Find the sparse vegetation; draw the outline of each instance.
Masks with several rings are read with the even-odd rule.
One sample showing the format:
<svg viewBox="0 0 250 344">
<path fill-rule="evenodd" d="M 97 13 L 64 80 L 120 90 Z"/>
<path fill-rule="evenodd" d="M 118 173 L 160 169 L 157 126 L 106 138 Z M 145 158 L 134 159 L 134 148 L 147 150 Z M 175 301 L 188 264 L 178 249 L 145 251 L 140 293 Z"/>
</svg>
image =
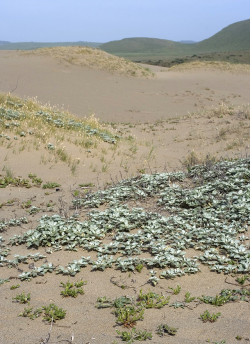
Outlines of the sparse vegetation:
<svg viewBox="0 0 250 344">
<path fill-rule="evenodd" d="M 66 314 L 66 311 L 61 308 L 57 308 L 59 307 L 52 303 L 48 305 L 50 306 L 43 306 L 42 308 L 44 311 L 44 318 L 42 319 L 49 321 L 47 322 L 51 322 L 53 318 L 53 323 L 54 322 L 56 322 L 56 320 L 60 320 L 65 318 Z"/>
<path fill-rule="evenodd" d="M 30 300 L 30 294 L 29 292 L 26 296 L 25 293 L 25 292 L 20 293 L 22 294 L 16 295 L 17 296 L 12 298 L 12 299 L 17 301 L 18 303 L 23 304 L 28 303 Z"/>
<path fill-rule="evenodd" d="M 217 321 L 218 317 L 222 314 L 220 313 L 214 313 L 211 315 L 208 311 L 207 309 L 203 314 L 200 315 L 202 321 L 205 322 L 209 322 L 213 323 L 213 322 Z"/>
<path fill-rule="evenodd" d="M 63 285 L 64 290 L 60 292 L 63 297 L 68 297 L 70 296 L 76 298 L 78 294 L 84 294 L 84 292 L 82 288 L 81 288 L 85 283 L 86 285 L 86 281 L 80 281 L 73 283 L 68 281 L 68 282 L 65 283 L 61 282 L 62 287 Z M 76 288 L 73 287 L 75 286 Z"/>
<path fill-rule="evenodd" d="M 148 331 L 138 330 L 134 329 L 136 328 L 132 328 L 132 330 L 130 333 L 126 331 L 122 331 L 116 330 L 117 333 L 122 336 L 122 341 L 129 342 L 127 343 L 132 343 L 136 340 L 140 341 L 144 341 L 148 339 L 152 339 L 152 334 L 147 332 Z"/>
</svg>

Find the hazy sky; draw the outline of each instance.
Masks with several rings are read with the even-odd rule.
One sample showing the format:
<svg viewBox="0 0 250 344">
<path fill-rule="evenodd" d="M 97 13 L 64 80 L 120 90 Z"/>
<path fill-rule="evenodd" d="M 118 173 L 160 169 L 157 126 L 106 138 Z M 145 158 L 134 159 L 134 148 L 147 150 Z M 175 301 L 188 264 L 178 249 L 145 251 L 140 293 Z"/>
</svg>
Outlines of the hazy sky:
<svg viewBox="0 0 250 344">
<path fill-rule="evenodd" d="M 250 18 L 250 0 L 0 0 L 1 17 L 0 24 L 0 40 L 7 40 L 12 42 L 31 41 L 44 42 L 67 41 L 80 41 L 105 42 L 130 37 L 150 37 L 174 40 L 191 40 L 198 41 L 208 38 L 232 23 Z"/>
</svg>

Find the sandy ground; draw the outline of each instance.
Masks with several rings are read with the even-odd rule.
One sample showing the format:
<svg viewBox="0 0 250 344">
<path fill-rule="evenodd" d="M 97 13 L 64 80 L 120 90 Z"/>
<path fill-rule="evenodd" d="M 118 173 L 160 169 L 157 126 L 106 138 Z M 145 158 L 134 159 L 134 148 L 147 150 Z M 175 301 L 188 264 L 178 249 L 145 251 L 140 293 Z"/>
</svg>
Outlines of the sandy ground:
<svg viewBox="0 0 250 344">
<path fill-rule="evenodd" d="M 20 96 L 38 97 L 39 101 L 45 103 L 49 102 L 53 105 L 63 106 L 78 116 L 82 117 L 94 112 L 102 122 L 128 122 L 135 123 L 169 118 L 175 116 L 183 116 L 198 109 L 217 105 L 221 103 L 236 104 L 248 103 L 250 90 L 249 75 L 236 75 L 229 73 L 203 71 L 171 72 L 166 72 L 166 68 L 150 66 L 156 74 L 155 79 L 135 78 L 111 74 L 105 71 L 101 71 L 84 67 L 71 65 L 48 58 L 37 56 L 22 56 L 17 52 L 0 51 L 0 70 L 1 80 L 0 89 L 5 92 L 9 92 L 17 86 L 14 93 Z"/>
<path fill-rule="evenodd" d="M 83 117 L 93 113 L 103 122 L 114 122 L 108 125 L 125 139 L 116 146 L 101 142 L 96 148 L 81 149 L 68 140 L 65 144 L 68 152 L 80 162 L 73 173 L 72 166 L 57 160 L 40 144 L 38 151 L 34 148 L 33 139 L 28 137 L 19 142 L 12 141 L 11 148 L 4 142 L 0 147 L 0 172 L 7 166 L 17 175 L 27 178 L 29 173 L 35 173 L 45 181 L 53 181 L 61 184 L 58 191 L 33 187 L 29 189 L 14 187 L 0 189 L 0 204 L 5 203 L 0 210 L 0 220 L 9 220 L 16 217 L 28 216 L 30 222 L 19 227 L 9 227 L 6 232 L 0 233 L 6 241 L 15 234 L 20 234 L 36 227 L 38 219 L 46 213 L 48 203 L 53 205 L 50 215 L 60 212 L 60 197 L 64 200 L 69 215 L 76 211 L 70 207 L 75 191 L 82 192 L 81 183 L 91 182 L 95 184 L 94 191 L 110 183 L 140 173 L 179 170 L 182 166 L 180 162 L 194 150 L 199 158 L 209 154 L 227 157 L 244 156 L 249 153 L 249 119 L 242 117 L 240 112 L 216 116 L 207 114 L 201 116 L 199 110 L 222 104 L 238 106 L 249 102 L 250 80 L 248 75 L 204 71 L 170 72 L 161 67 L 151 67 L 156 77 L 148 79 L 128 77 L 89 68 L 60 63 L 54 60 L 37 56 L 22 56 L 17 52 L 0 51 L 0 91 L 12 93 L 21 97 L 37 97 L 39 101 L 68 109 L 77 116 Z M 159 294 L 170 295 L 168 287 L 175 287 L 178 283 L 182 289 L 180 295 L 171 295 L 171 302 L 183 301 L 185 293 L 189 291 L 195 296 L 218 294 L 222 289 L 233 287 L 225 281 L 225 277 L 211 272 L 203 265 L 200 273 L 171 280 L 163 280 L 155 287 L 145 284 L 149 277 L 149 270 L 145 269 L 140 273 L 122 273 L 118 270 L 108 269 L 103 272 L 91 272 L 88 266 L 71 280 L 83 280 L 88 282 L 83 288 L 85 293 L 75 298 L 61 298 L 60 281 L 66 282 L 68 277 L 52 273 L 34 279 L 30 282 L 20 282 L 17 278 L 21 272 L 14 268 L 0 267 L 0 278 L 11 278 L 11 282 L 0 286 L 1 303 L 0 344 L 21 344 L 38 343 L 49 332 L 49 325 L 38 319 L 32 320 L 18 316 L 25 306 L 13 302 L 12 298 L 23 291 L 31 293 L 31 306 L 35 308 L 52 302 L 67 310 L 66 319 L 56 322 L 52 329 L 50 342 L 69 341 L 73 332 L 76 344 L 102 344 L 121 343 L 121 339 L 116 333 L 116 329 L 124 330 L 115 323 L 116 318 L 110 309 L 95 309 L 97 297 L 106 296 L 113 299 L 123 295 L 136 296 L 142 288 L 145 293 L 150 289 Z M 248 302 L 228 303 L 221 308 L 194 303 L 190 309 L 167 307 L 145 311 L 145 320 L 137 322 L 137 328 L 153 332 L 153 339 L 147 343 L 198 344 L 212 342 L 231 344 L 238 343 L 237 335 L 242 337 L 241 343 L 248 343 L 250 339 L 250 310 Z M 27 250 L 25 245 L 11 247 L 11 255 L 39 252 L 47 256 L 47 260 L 57 266 L 66 264 L 83 256 L 95 256 L 95 252 L 70 252 L 60 251 L 48 255 L 45 248 Z M 158 337 L 154 331 L 161 322 L 179 328 L 177 336 Z M 203 323 L 198 317 L 207 309 L 212 312 L 221 312 L 222 316 L 216 323 Z M 32 204 L 42 209 L 37 215 L 29 216 L 22 204 L 32 199 Z M 126 285 L 126 290 L 115 285 L 109 280 L 114 276 L 119 283 Z M 10 286 L 20 283 L 22 287 L 10 291 Z M 25 271 L 30 269 L 22 263 L 19 268 Z M 85 210 L 79 214 L 82 221 L 86 216 Z M 236 281 L 232 276 L 227 281 Z M 197 113 L 189 117 L 188 112 Z M 195 252 L 186 252 L 191 256 Z M 56 144 L 56 139 L 51 143 Z"/>
</svg>

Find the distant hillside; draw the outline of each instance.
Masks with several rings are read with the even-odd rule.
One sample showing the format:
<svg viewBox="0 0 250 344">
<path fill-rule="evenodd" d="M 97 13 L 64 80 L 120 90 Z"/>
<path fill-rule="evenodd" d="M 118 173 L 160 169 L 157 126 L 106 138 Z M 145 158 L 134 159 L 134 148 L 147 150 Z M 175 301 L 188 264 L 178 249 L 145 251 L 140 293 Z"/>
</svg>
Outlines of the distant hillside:
<svg viewBox="0 0 250 344">
<path fill-rule="evenodd" d="M 192 44 L 197 43 L 195 41 L 189 40 L 182 40 L 177 42 L 180 42 L 178 43 Z"/>
<path fill-rule="evenodd" d="M 233 51 L 237 51 L 241 50 L 250 49 L 250 19 L 238 22 L 237 22 L 228 26 L 220 31 L 213 36 L 196 44 L 195 48 L 197 52 L 212 52 Z"/>
<path fill-rule="evenodd" d="M 126 56 L 126 54 L 149 54 L 147 53 L 156 54 L 169 53 L 173 52 L 176 53 L 184 51 L 189 50 L 189 45 L 169 40 L 160 39 L 152 38 L 146 38 L 137 37 L 133 38 L 126 38 L 121 40 L 108 42 L 103 44 L 99 46 L 100 49 L 112 54 L 120 56 Z"/>
<path fill-rule="evenodd" d="M 6 41 L 0 41 L 0 45 L 2 45 L 7 44 L 12 42 Z"/>
<path fill-rule="evenodd" d="M 79 42 L 51 42 L 53 43 L 47 42 L 25 42 L 13 43 L 5 44 L 0 46 L 0 50 L 18 50 L 16 49 L 23 50 L 32 50 L 41 48 L 50 47 L 65 46 L 63 47 L 70 46 L 87 46 L 95 48 L 102 44 L 103 43 L 78 41 Z"/>
<path fill-rule="evenodd" d="M 250 19 L 238 22 L 230 25 L 211 37 L 207 39 L 197 43 L 190 41 L 186 41 L 176 42 L 168 40 L 149 38 L 128 38 L 116 41 L 113 41 L 100 45 L 99 48 L 109 53 L 119 56 L 134 60 L 140 60 L 145 61 L 146 59 L 155 60 L 164 59 L 171 56 L 176 58 L 186 56 L 190 56 L 194 54 L 207 53 L 240 51 L 250 49 Z"/>
</svg>

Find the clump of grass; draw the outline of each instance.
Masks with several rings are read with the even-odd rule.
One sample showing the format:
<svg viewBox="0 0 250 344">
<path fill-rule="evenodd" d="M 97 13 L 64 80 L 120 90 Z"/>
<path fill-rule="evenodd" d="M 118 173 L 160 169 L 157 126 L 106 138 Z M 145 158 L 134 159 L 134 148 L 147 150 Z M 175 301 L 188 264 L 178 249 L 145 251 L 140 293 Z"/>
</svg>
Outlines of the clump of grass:
<svg viewBox="0 0 250 344">
<path fill-rule="evenodd" d="M 217 160 L 216 157 L 209 154 L 208 153 L 205 157 L 201 154 L 199 155 L 193 150 L 184 158 L 180 161 L 182 165 L 182 167 L 190 171 L 190 169 L 194 166 L 199 165 L 210 166 L 214 164 Z"/>
<path fill-rule="evenodd" d="M 169 71 L 173 71 L 194 70 L 200 70 L 200 69 L 204 70 L 225 71 L 237 74 L 250 74 L 250 66 L 247 64 L 234 64 L 229 62 L 215 61 L 194 61 L 192 62 L 184 63 L 177 65 L 172 66 L 169 70 Z"/>
</svg>

